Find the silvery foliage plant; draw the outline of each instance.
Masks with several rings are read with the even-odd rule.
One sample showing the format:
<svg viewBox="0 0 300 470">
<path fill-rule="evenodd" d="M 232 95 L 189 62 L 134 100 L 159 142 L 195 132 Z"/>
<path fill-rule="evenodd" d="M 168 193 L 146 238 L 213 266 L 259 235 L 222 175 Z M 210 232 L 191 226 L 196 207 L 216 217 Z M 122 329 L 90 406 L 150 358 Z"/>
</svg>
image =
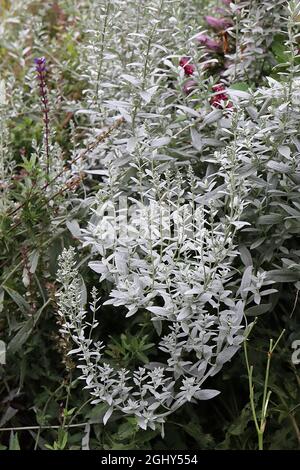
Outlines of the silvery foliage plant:
<svg viewBox="0 0 300 470">
<path fill-rule="evenodd" d="M 230 214 L 222 221 L 218 220 L 218 203 L 209 207 L 197 195 L 195 187 L 192 193 L 185 189 L 180 175 L 173 178 L 167 172 L 165 181 L 154 169 L 147 173 L 149 179 L 154 178 L 152 187 L 157 189 L 140 194 L 140 199 L 132 201 L 128 209 L 127 224 L 124 220 L 125 207 L 116 211 L 117 204 L 107 199 L 99 200 L 88 228 L 83 231 L 84 244 L 92 245 L 92 252 L 102 260 L 90 262 L 90 267 L 101 275 L 100 281 L 110 280 L 114 287 L 106 304 L 112 304 L 116 307 L 126 306 L 128 318 L 144 310 L 150 312 L 150 318 L 156 332 L 157 346 L 165 359 L 162 363 L 152 362 L 135 370 L 116 370 L 105 362 L 104 344 L 94 343 L 85 333 L 88 324 L 81 304 L 78 274 L 74 266 L 74 255 L 72 250 L 63 252 L 60 263 L 59 279 L 64 288 L 59 297 L 60 314 L 65 318 L 65 333 L 69 330 L 78 348 L 74 351 L 83 363 L 82 370 L 87 386 L 95 398 L 94 403 L 105 402 L 110 405 L 105 420 L 114 409 L 135 415 L 140 426 L 145 429 L 149 426 L 154 429 L 157 422 L 163 422 L 165 416 L 186 402 L 195 399 L 209 399 L 216 395 L 218 391 L 204 388 L 205 379 L 219 371 L 223 365 L 234 355 L 243 339 L 242 324 L 248 289 L 257 288 L 251 284 L 251 275 L 249 271 L 239 290 L 234 293 L 228 286 L 233 276 L 232 263 L 237 254 L 233 242 L 234 231 L 244 224 L 237 219 L 241 209 L 240 199 L 231 194 Z M 192 184 L 196 185 L 193 175 L 189 174 Z"/>
<path fill-rule="evenodd" d="M 238 127 L 240 135 L 238 142 L 240 160 L 243 164 L 242 173 L 246 174 L 252 189 L 247 197 L 248 205 L 243 215 L 243 219 L 251 223 L 251 227 L 246 227 L 243 242 L 253 254 L 254 261 L 250 259 L 248 263 L 255 263 L 270 269 L 267 278 L 282 282 L 295 282 L 298 289 L 299 274 L 295 271 L 299 258 L 299 252 L 290 245 L 289 241 L 299 229 L 298 221 L 299 213 L 299 115 L 300 111 L 299 76 L 299 25 L 300 3 L 297 1 L 289 3 L 286 14 L 281 20 L 286 33 L 283 40 L 286 62 L 275 68 L 277 74 L 266 78 L 264 85 L 244 95 L 240 102 L 243 111 L 240 115 Z"/>
<path fill-rule="evenodd" d="M 189 9 L 182 0 L 154 0 L 148 1 L 122 0 L 99 2 L 94 0 L 83 18 L 86 42 L 80 49 L 81 59 L 81 75 L 86 85 L 84 92 L 85 101 L 76 106 L 70 105 L 70 109 L 78 119 L 86 119 L 86 131 L 91 140 L 110 125 L 120 116 L 124 117 L 125 123 L 115 136 L 114 145 L 109 142 L 90 155 L 90 163 L 97 163 L 112 148 L 118 153 L 120 172 L 128 168 L 128 163 L 139 150 L 139 146 L 144 142 L 148 148 L 148 152 L 152 149 L 157 149 L 156 160 L 199 161 L 199 152 L 207 153 L 212 148 L 220 148 L 227 137 L 219 123 L 223 116 L 221 111 L 210 107 L 209 101 L 211 97 L 214 80 L 207 72 L 207 67 L 216 59 L 211 59 L 206 50 L 197 43 L 196 36 L 203 30 L 199 22 L 206 9 L 199 10 L 201 4 L 200 0 L 189 1 Z M 184 89 L 189 80 L 179 64 L 181 56 L 190 56 L 195 68 L 193 79 L 198 85 L 187 95 Z M 195 124 L 200 124 L 201 136 Z"/>
<path fill-rule="evenodd" d="M 11 176 L 14 166 L 8 147 L 6 143 L 8 140 L 7 111 L 6 85 L 3 78 L 0 82 L 0 193 L 1 197 L 0 202 L 0 214 L 4 213 L 10 207 L 10 203 L 8 195 L 8 192 Z"/>
<path fill-rule="evenodd" d="M 285 33 L 287 24 L 284 20 L 288 14 L 287 9 L 288 2 L 285 0 L 242 0 L 238 2 L 232 2 L 229 7 L 235 18 L 235 26 L 231 29 L 230 34 L 236 39 L 236 50 L 234 54 L 227 56 L 230 64 L 225 74 L 230 80 L 244 80 L 249 82 L 259 80 L 265 72 L 263 68 L 267 68 L 268 74 L 276 63 L 272 50 L 272 44 L 275 37 Z"/>
<path fill-rule="evenodd" d="M 238 349 L 243 339 L 244 310 L 248 301 L 260 302 L 259 289 L 264 282 L 263 272 L 257 277 L 247 268 L 240 285 L 236 283 L 234 262 L 238 254 L 234 242 L 235 233 L 248 224 L 240 218 L 243 208 L 242 196 L 248 191 L 236 177 L 235 144 L 228 151 L 231 166 L 219 153 L 220 169 L 224 182 L 213 197 L 215 178 L 197 179 L 191 169 L 184 172 L 166 170 L 165 165 L 154 166 L 152 161 L 139 161 L 138 178 L 132 177 L 132 189 L 138 194 L 127 199 L 117 192 L 114 177 L 114 165 L 118 161 L 107 158 L 107 168 L 103 186 L 97 196 L 88 228 L 80 230 L 83 246 L 90 246 L 95 261 L 90 262 L 90 267 L 100 275 L 100 282 L 108 281 L 113 287 L 105 304 L 126 307 L 128 318 L 145 311 L 149 312 L 158 348 L 164 360 L 143 365 L 136 370 L 117 370 L 108 364 L 103 343 L 93 343 L 91 334 L 84 334 L 89 324 L 82 306 L 78 274 L 74 268 L 74 255 L 72 251 L 62 253 L 59 280 L 63 286 L 58 302 L 65 326 L 63 334 L 70 332 L 77 347 L 73 352 L 78 355 L 86 384 L 95 398 L 93 403 L 106 402 L 109 406 L 104 422 L 115 409 L 136 416 L 138 424 L 144 429 L 163 422 L 165 417 L 187 401 L 212 398 L 218 391 L 205 388 L 204 384 L 207 378 L 217 373 Z M 92 323 L 92 330 L 97 326 L 96 321 Z"/>
<path fill-rule="evenodd" d="M 96 52 L 100 62 L 85 61 L 90 80 L 86 93 L 87 100 L 77 112 L 89 116 L 89 135 L 98 135 L 106 123 L 122 115 L 125 125 L 92 152 L 86 172 L 101 180 L 91 208 L 91 217 L 87 226 L 80 228 L 76 221 L 68 227 L 91 254 L 90 267 L 110 289 L 109 296 L 101 307 L 97 291 L 93 288 L 90 312 L 86 311 L 81 282 L 72 247 L 61 254 L 58 278 L 62 286 L 58 296 L 59 314 L 63 324 L 61 334 L 71 336 L 76 346 L 70 353 L 78 357 L 83 379 L 95 402 L 107 403 L 104 424 L 115 411 L 135 416 L 142 430 L 162 425 L 168 415 L 187 402 L 212 398 L 219 392 L 208 388 L 205 382 L 233 357 L 243 340 L 246 316 L 260 314 L 270 309 L 271 304 L 263 300 L 276 291 L 272 283 L 284 280 L 280 265 L 283 252 L 287 255 L 285 263 L 290 267 L 289 253 L 284 243 L 294 229 L 297 206 L 291 210 L 284 202 L 287 193 L 297 192 L 297 156 L 300 148 L 297 136 L 297 122 L 299 114 L 296 38 L 293 29 L 297 22 L 299 4 L 294 1 L 285 20 L 287 49 L 290 53 L 291 68 L 277 79 L 269 79 L 265 86 L 247 93 L 228 88 L 233 105 L 231 109 L 212 109 L 209 104 L 210 80 L 200 71 L 196 78 L 200 82 L 191 97 L 181 94 L 181 71 L 173 64 L 176 47 L 182 52 L 186 39 L 178 34 L 182 27 L 182 1 L 147 2 L 148 15 L 139 15 L 134 34 L 127 31 L 121 16 L 136 3 L 119 1 L 120 13 L 110 16 L 114 10 L 109 1 L 99 17 L 100 33 L 92 32 L 92 42 L 81 52 L 85 58 Z M 101 328 L 101 312 L 107 304 L 113 305 L 116 318 L 124 312 L 129 323 L 138 315 L 147 314 L 159 356 L 135 369 L 117 369 L 111 364 L 103 342 L 94 341 L 93 331 Z M 128 39 L 128 51 L 119 56 L 115 52 L 124 38 Z M 190 40 L 191 56 L 205 53 L 193 47 Z M 241 63 L 238 50 L 235 63 Z M 108 81 L 111 73 L 114 81 Z"/>
</svg>

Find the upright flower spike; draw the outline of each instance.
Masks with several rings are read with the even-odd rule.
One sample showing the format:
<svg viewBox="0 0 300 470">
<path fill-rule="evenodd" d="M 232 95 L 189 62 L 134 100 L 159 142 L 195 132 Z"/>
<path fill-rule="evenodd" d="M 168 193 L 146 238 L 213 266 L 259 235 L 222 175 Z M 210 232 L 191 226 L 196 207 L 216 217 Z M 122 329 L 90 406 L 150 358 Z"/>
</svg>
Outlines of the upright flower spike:
<svg viewBox="0 0 300 470">
<path fill-rule="evenodd" d="M 49 145 L 49 138 L 50 134 L 49 123 L 49 109 L 48 105 L 49 103 L 47 94 L 46 77 L 47 70 L 46 65 L 46 57 L 34 58 L 35 68 L 37 73 L 37 77 L 39 88 L 39 92 L 41 99 L 41 104 L 43 116 L 44 128 L 45 151 L 46 155 L 46 170 L 47 176 L 49 173 L 50 156 Z"/>
<path fill-rule="evenodd" d="M 185 75 L 190 76 L 195 72 L 195 65 L 190 63 L 191 58 L 189 57 L 182 57 L 180 60 L 179 65 L 184 69 Z"/>
</svg>

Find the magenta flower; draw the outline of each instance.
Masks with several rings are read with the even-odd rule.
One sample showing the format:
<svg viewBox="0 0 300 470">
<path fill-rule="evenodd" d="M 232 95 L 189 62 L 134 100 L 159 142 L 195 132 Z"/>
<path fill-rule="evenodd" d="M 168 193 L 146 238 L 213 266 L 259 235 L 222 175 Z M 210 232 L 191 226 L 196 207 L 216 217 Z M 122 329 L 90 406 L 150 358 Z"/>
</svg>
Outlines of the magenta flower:
<svg viewBox="0 0 300 470">
<path fill-rule="evenodd" d="M 211 51 L 216 52 L 222 52 L 222 45 L 220 41 L 217 41 L 204 34 L 199 34 L 196 38 L 200 45 L 204 46 Z"/>
<path fill-rule="evenodd" d="M 213 85 L 212 89 L 215 93 L 210 100 L 210 104 L 214 107 L 218 109 L 224 109 L 224 108 L 228 109 L 233 108 L 233 104 L 229 100 L 229 98 L 226 92 L 226 89 L 223 84 L 218 84 L 214 86 Z"/>
<path fill-rule="evenodd" d="M 204 18 L 208 25 L 214 29 L 218 31 L 225 30 L 229 27 L 233 25 L 233 24 L 232 20 L 225 18 L 217 18 L 210 16 L 205 16 Z"/>
<path fill-rule="evenodd" d="M 218 85 L 214 85 L 212 88 L 214 92 L 221 92 L 225 91 L 225 88 L 223 84 L 216 84 Z"/>
<path fill-rule="evenodd" d="M 190 76 L 195 72 L 195 65 L 190 63 L 191 58 L 189 57 L 182 57 L 180 60 L 179 65 L 184 69 L 185 75 Z"/>
<path fill-rule="evenodd" d="M 197 82 L 194 80 L 188 80 L 183 86 L 183 92 L 187 95 L 191 93 L 197 86 Z"/>
<path fill-rule="evenodd" d="M 229 4 L 234 2 L 234 0 L 222 0 L 222 2 L 226 5 L 231 5 Z"/>
</svg>

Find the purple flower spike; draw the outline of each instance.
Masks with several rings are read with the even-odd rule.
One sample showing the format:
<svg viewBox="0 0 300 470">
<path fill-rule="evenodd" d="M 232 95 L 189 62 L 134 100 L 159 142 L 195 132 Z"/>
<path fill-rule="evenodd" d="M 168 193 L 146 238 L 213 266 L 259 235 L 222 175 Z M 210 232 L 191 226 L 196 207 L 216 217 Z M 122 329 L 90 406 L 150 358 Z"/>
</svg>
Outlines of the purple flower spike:
<svg viewBox="0 0 300 470">
<path fill-rule="evenodd" d="M 204 16 L 205 20 L 209 26 L 218 31 L 225 30 L 229 27 L 233 25 L 233 23 L 230 19 L 222 18 L 217 18 L 210 16 Z"/>
<path fill-rule="evenodd" d="M 216 52 L 222 52 L 222 45 L 220 42 L 210 38 L 210 37 L 204 34 L 199 34 L 196 38 L 200 45 L 204 46 L 211 51 Z"/>
<path fill-rule="evenodd" d="M 36 66 L 36 70 L 39 74 L 40 73 L 46 72 L 46 61 L 45 57 L 40 57 L 42 58 L 35 58 L 34 61 Z"/>
<path fill-rule="evenodd" d="M 41 105 L 43 116 L 44 128 L 44 132 L 45 148 L 47 163 L 47 176 L 49 173 L 49 165 L 50 159 L 49 140 L 50 133 L 49 124 L 49 108 L 48 106 L 49 102 L 47 94 L 46 77 L 46 71 L 47 73 L 46 64 L 46 57 L 34 58 L 35 67 L 37 74 L 38 85 L 39 87 L 39 92 L 41 100 Z"/>
<path fill-rule="evenodd" d="M 35 58 L 34 61 L 36 65 L 45 65 L 46 63 L 46 59 L 45 57 L 41 57 L 39 58 Z"/>
</svg>

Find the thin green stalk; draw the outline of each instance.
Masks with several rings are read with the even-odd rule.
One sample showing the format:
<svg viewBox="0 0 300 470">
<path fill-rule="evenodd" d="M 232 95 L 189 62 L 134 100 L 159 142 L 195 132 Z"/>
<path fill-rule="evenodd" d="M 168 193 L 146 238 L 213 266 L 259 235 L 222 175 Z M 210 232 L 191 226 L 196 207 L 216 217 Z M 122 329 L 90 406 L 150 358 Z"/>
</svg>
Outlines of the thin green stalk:
<svg viewBox="0 0 300 470">
<path fill-rule="evenodd" d="M 272 355 L 283 335 L 285 330 L 282 331 L 274 345 L 272 339 L 270 339 L 267 360 L 264 383 L 263 390 L 263 396 L 261 408 L 261 415 L 259 420 L 255 404 L 254 388 L 253 379 L 253 365 L 250 365 L 248 354 L 247 341 L 252 330 L 257 320 L 251 325 L 244 341 L 244 353 L 247 371 L 248 375 L 249 393 L 249 397 L 252 414 L 255 425 L 257 435 L 258 443 L 258 449 L 263 451 L 264 447 L 264 434 L 266 427 L 266 423 L 268 407 L 270 400 L 271 392 L 268 388 L 269 384 L 270 371 L 271 361 Z"/>
</svg>

